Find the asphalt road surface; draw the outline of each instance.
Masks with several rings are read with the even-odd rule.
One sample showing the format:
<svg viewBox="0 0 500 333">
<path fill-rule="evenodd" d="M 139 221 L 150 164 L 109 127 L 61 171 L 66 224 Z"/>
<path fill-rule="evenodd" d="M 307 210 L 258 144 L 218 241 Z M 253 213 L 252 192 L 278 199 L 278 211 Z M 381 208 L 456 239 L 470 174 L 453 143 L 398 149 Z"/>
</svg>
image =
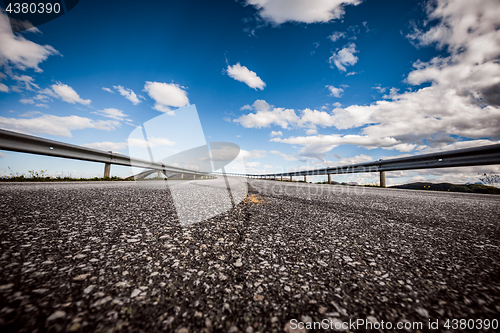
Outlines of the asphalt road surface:
<svg viewBox="0 0 500 333">
<path fill-rule="evenodd" d="M 241 190 L 242 180 L 232 182 L 234 208 L 220 180 L 169 182 L 170 191 L 164 183 L 106 182 L 71 183 L 1 183 L 0 191 L 0 332 L 122 332 L 294 332 L 304 332 L 307 327 L 314 327 L 309 331 L 362 331 L 374 326 L 379 331 L 399 331 L 395 325 L 406 325 L 409 331 L 430 331 L 427 323 L 438 321 L 439 331 L 462 331 L 458 320 L 465 319 L 481 332 L 500 318 L 500 196 L 290 183 L 271 181 L 249 180 L 248 194 Z M 210 211 L 210 202 L 214 207 L 211 219 L 195 223 L 199 217 L 188 217 L 184 227 L 176 211 L 176 200 L 196 204 L 195 212 Z M 364 325 L 353 327 L 351 321 L 363 320 Z M 311 326 L 321 322 L 327 329 Z"/>
</svg>

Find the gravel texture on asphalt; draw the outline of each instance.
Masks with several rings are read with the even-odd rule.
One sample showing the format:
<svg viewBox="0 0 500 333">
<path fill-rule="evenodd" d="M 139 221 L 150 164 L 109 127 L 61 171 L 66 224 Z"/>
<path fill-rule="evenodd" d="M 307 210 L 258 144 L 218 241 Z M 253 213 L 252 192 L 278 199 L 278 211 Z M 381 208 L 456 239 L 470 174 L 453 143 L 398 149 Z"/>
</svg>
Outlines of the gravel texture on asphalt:
<svg viewBox="0 0 500 333">
<path fill-rule="evenodd" d="M 152 332 L 156 331 L 187 332 L 293 332 L 290 321 L 317 322 L 326 319 L 333 323 L 362 319 L 372 322 L 424 322 L 424 332 L 428 321 L 439 319 L 440 327 L 448 319 L 500 319 L 500 196 L 290 183 L 249 179 L 248 196 L 235 207 L 208 220 L 185 227 L 180 225 L 171 193 L 165 185 L 142 186 L 133 182 L 69 183 L 0 183 L 0 332 L 68 331 L 75 332 Z M 211 179 L 199 183 L 210 188 Z"/>
</svg>

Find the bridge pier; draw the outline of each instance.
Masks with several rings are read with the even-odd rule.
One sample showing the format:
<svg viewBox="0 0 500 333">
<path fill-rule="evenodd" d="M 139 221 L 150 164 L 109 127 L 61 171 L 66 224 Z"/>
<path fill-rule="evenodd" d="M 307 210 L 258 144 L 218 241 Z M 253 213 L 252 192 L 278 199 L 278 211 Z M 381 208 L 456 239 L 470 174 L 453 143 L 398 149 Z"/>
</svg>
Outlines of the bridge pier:
<svg viewBox="0 0 500 333">
<path fill-rule="evenodd" d="M 283 181 L 283 176 L 280 176 L 280 181 Z"/>
<path fill-rule="evenodd" d="M 380 171 L 380 187 L 386 187 L 386 184 L 385 171 Z"/>
<path fill-rule="evenodd" d="M 307 177 L 308 176 L 304 175 L 304 183 L 307 183 Z"/>
<path fill-rule="evenodd" d="M 294 176 L 290 175 L 290 182 L 293 182 L 293 177 Z"/>
<path fill-rule="evenodd" d="M 104 178 L 109 178 L 110 176 L 110 168 L 111 164 L 109 163 L 105 163 L 104 174 Z"/>
<path fill-rule="evenodd" d="M 328 174 L 328 184 L 331 184 L 331 174 Z"/>
</svg>

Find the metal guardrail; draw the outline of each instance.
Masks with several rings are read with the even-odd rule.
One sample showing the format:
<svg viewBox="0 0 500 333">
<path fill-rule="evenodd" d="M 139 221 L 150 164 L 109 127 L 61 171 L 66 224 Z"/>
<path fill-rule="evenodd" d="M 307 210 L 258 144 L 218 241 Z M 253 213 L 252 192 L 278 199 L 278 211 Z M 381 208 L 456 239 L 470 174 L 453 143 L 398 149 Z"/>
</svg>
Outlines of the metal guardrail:
<svg viewBox="0 0 500 333">
<path fill-rule="evenodd" d="M 0 149 L 19 152 L 97 162 L 105 163 L 105 175 L 109 176 L 109 164 L 140 167 L 145 169 L 156 170 L 164 172 L 200 175 L 216 174 L 220 175 L 257 178 L 320 175 L 373 172 L 380 172 L 380 180 L 381 186 L 385 186 L 385 171 L 392 171 L 469 166 L 500 164 L 500 144 L 498 144 L 427 154 L 341 166 L 309 170 L 295 171 L 283 173 L 255 174 L 217 173 L 207 173 L 164 165 L 163 163 L 155 162 L 133 158 L 125 155 L 88 148 L 6 130 L 0 129 Z"/>
<path fill-rule="evenodd" d="M 114 164 L 114 165 L 131 166 L 156 170 L 164 172 L 169 172 L 198 175 L 208 175 L 207 173 L 186 169 L 169 166 L 162 163 L 149 161 L 130 157 L 119 153 L 107 152 L 95 149 L 70 144 L 6 130 L 0 128 L 0 149 L 4 150 L 27 153 L 49 156 L 96 162 L 105 163 L 105 177 L 109 175 L 109 165 Z"/>
<path fill-rule="evenodd" d="M 271 174 L 263 174 L 260 176 L 291 176 L 320 175 L 353 173 L 372 172 L 395 171 L 421 169 L 485 165 L 500 164 L 500 144 L 494 144 L 485 146 L 433 153 L 400 158 L 361 163 L 343 166 L 318 169 Z"/>
<path fill-rule="evenodd" d="M 358 173 L 371 172 L 380 172 L 380 185 L 385 188 L 385 171 L 394 171 L 437 168 L 469 166 L 500 164 L 500 143 L 491 145 L 448 151 L 440 152 L 407 157 L 375 161 L 342 166 L 308 170 L 296 171 L 281 173 L 255 174 L 231 174 L 227 173 L 224 175 L 257 178 L 270 178 L 283 177 L 304 176 L 304 182 L 307 175 L 328 175 L 329 182 L 331 182 L 330 174 L 337 174 Z"/>
</svg>

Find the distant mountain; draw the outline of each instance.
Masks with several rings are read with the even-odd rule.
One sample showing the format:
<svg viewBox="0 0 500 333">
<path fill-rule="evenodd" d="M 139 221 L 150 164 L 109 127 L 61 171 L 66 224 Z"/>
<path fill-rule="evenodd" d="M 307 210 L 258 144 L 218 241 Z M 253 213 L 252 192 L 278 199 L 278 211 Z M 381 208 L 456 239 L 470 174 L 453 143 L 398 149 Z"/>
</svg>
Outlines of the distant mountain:
<svg viewBox="0 0 500 333">
<path fill-rule="evenodd" d="M 454 192 L 477 193 L 494 194 L 500 194 L 500 188 L 496 188 L 496 187 L 477 184 L 469 184 L 463 185 L 447 183 L 437 183 L 415 182 L 417 183 L 403 184 L 405 185 L 390 186 L 393 188 L 409 189 L 420 190 L 445 191 Z"/>
</svg>

